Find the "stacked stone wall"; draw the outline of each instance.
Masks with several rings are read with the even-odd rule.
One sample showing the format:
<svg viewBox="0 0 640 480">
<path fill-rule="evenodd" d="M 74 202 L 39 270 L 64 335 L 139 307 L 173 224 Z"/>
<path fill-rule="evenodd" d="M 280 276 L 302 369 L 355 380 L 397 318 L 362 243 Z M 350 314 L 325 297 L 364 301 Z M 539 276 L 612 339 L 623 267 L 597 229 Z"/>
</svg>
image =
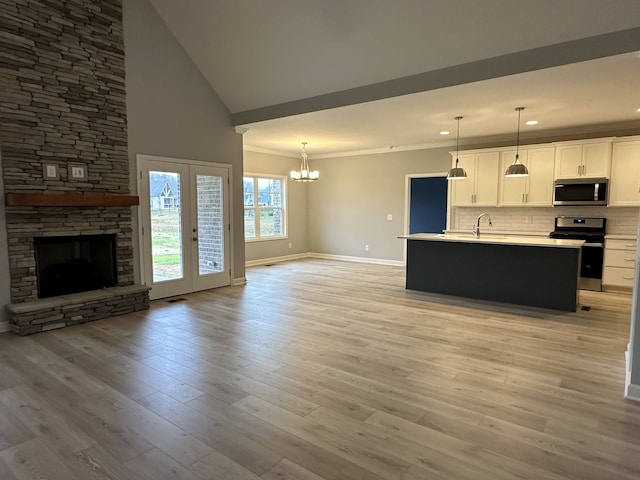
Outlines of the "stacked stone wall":
<svg viewBox="0 0 640 480">
<path fill-rule="evenodd" d="M 71 193 L 130 194 L 125 93 L 125 74 L 122 17 L 122 0 L 0 0 L 0 142 L 3 184 L 6 193 Z M 97 234 L 102 233 L 116 234 L 118 281 L 120 287 L 133 284 L 132 212 L 130 207 L 29 207 L 7 206 L 6 213 L 12 303 L 29 302 L 38 298 L 33 237 L 44 236 Z M 72 178 L 70 167 L 80 167 L 84 174 Z"/>
</svg>

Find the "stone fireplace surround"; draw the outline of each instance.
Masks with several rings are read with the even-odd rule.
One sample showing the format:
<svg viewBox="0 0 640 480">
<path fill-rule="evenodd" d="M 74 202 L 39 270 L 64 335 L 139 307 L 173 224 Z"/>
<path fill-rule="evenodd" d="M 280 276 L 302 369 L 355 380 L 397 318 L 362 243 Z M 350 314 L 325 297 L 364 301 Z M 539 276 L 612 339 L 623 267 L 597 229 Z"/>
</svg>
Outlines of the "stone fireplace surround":
<svg viewBox="0 0 640 480">
<path fill-rule="evenodd" d="M 7 196 L 24 193 L 45 193 L 60 198 L 66 194 L 101 195 L 109 199 L 130 194 L 125 93 L 124 53 L 121 0 L 0 0 L 3 15 L 0 19 L 0 128 L 0 142 L 3 184 Z M 142 309 L 148 308 L 148 287 L 133 284 L 132 206 L 99 205 L 94 202 L 79 202 L 66 206 L 24 202 L 17 204 L 7 201 L 6 218 L 12 304 L 8 305 L 11 329 L 18 334 L 27 334 Z M 38 300 L 33 236 L 86 235 L 103 233 L 116 234 L 118 286 L 102 290 Z M 85 178 L 70 178 L 70 165 L 85 167 Z M 58 174 L 47 179 L 44 175 L 47 165 Z"/>
</svg>

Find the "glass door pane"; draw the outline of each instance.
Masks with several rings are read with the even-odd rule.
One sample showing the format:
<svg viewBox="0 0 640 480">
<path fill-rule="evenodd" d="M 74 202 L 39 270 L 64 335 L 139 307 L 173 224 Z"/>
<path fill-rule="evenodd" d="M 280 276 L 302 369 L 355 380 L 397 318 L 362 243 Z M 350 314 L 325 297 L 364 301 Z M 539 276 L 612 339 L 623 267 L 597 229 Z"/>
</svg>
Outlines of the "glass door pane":
<svg viewBox="0 0 640 480">
<path fill-rule="evenodd" d="M 222 272 L 225 268 L 224 249 L 223 184 L 223 177 L 217 176 L 196 174 L 197 230 L 197 234 L 198 260 L 198 275 L 205 275 Z"/>
<path fill-rule="evenodd" d="M 150 209 L 151 231 L 151 251 L 153 278 L 154 283 L 180 279 L 184 278 L 184 264 L 182 234 L 182 212 L 180 202 L 181 177 L 179 173 L 156 171 L 149 171 Z"/>
</svg>

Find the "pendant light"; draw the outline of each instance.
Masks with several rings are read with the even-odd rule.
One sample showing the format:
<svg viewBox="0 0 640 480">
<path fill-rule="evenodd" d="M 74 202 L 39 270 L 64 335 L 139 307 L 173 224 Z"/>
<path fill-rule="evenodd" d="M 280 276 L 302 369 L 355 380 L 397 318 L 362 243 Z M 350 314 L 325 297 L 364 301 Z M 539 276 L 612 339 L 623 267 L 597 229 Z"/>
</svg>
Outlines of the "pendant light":
<svg viewBox="0 0 640 480">
<path fill-rule="evenodd" d="M 290 173 L 290 177 L 293 181 L 304 182 L 311 182 L 319 180 L 319 172 L 316 170 L 310 170 L 306 150 L 306 146 L 307 142 L 302 142 L 302 151 L 301 155 L 302 157 L 300 169 L 297 171 L 293 169 Z"/>
<path fill-rule="evenodd" d="M 523 177 L 528 176 L 528 170 L 526 166 L 520 162 L 519 157 L 519 143 L 520 125 L 520 121 L 521 111 L 525 109 L 525 107 L 516 107 L 515 109 L 518 113 L 517 137 L 516 142 L 516 153 L 514 161 L 507 169 L 505 173 L 505 177 Z"/>
<path fill-rule="evenodd" d="M 464 117 L 458 116 L 454 118 L 457 122 L 456 148 L 456 156 L 455 167 L 450 169 L 447 175 L 447 180 L 459 180 L 467 178 L 467 174 L 463 167 L 458 167 L 459 159 L 458 160 L 459 145 L 459 126 L 460 120 Z"/>
</svg>

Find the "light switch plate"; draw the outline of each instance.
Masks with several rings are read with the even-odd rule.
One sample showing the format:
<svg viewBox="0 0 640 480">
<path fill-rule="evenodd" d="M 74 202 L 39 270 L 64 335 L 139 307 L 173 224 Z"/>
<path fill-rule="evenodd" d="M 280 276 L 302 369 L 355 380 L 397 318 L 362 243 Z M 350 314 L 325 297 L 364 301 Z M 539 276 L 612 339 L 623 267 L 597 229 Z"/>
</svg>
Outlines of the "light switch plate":
<svg viewBox="0 0 640 480">
<path fill-rule="evenodd" d="M 87 177 L 87 169 L 86 165 L 78 164 L 68 164 L 68 174 L 69 180 L 85 180 Z"/>
<path fill-rule="evenodd" d="M 56 164 L 43 164 L 43 178 L 46 180 L 58 180 L 59 178 L 59 174 L 58 165 Z"/>
</svg>

